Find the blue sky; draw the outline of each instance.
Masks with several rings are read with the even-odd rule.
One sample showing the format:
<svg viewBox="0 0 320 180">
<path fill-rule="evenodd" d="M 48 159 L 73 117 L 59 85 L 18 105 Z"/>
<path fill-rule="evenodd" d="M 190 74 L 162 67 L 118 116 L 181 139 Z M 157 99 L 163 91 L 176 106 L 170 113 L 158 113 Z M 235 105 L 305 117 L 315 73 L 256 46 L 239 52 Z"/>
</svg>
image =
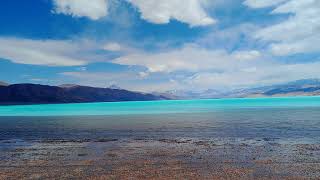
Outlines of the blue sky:
<svg viewBox="0 0 320 180">
<path fill-rule="evenodd" d="M 316 0 L 157 0 L 31 0 L 27 1 L 13 0 L 2 0 L 0 10 L 0 80 L 12 83 L 35 83 L 56 85 L 69 83 L 102 87 L 106 87 L 114 84 L 126 89 L 150 92 L 154 91 L 183 90 L 229 89 L 260 86 L 309 78 L 320 78 L 320 15 L 320 2 Z"/>
</svg>

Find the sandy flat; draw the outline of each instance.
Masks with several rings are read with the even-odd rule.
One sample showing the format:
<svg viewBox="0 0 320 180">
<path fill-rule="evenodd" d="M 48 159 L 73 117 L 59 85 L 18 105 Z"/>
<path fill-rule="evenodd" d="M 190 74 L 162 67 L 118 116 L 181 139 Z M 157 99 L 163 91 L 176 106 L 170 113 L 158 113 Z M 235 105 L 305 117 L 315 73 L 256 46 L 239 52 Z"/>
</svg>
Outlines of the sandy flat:
<svg viewBox="0 0 320 180">
<path fill-rule="evenodd" d="M 0 155 L 1 160 L 0 171 L 0 179 L 316 179 L 320 177 L 320 144 L 278 143 L 268 139 L 254 140 L 231 141 L 200 139 L 99 139 L 93 140 L 85 139 L 76 141 L 60 140 L 32 141 L 28 142 L 2 141 Z"/>
</svg>

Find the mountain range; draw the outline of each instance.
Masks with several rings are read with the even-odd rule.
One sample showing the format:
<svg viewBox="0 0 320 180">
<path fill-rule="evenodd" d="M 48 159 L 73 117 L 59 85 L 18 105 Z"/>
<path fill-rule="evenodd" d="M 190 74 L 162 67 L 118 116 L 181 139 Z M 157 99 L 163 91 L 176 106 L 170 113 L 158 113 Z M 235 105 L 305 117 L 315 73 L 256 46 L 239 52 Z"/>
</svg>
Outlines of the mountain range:
<svg viewBox="0 0 320 180">
<path fill-rule="evenodd" d="M 311 96 L 320 95 L 320 79 L 302 79 L 304 80 L 299 80 L 287 83 L 258 87 L 252 88 L 248 88 L 232 90 L 218 91 L 220 90 L 209 89 L 202 91 L 193 91 L 173 90 L 162 93 L 158 93 L 158 95 L 166 96 L 167 97 L 177 99 L 198 99 L 221 98 L 233 98 L 256 97 L 268 97 L 291 96 Z"/>
<path fill-rule="evenodd" d="M 8 86 L 9 84 L 2 81 L 0 81 L 0 86 Z"/>
<path fill-rule="evenodd" d="M 128 101 L 138 101 L 159 100 L 166 99 L 165 97 L 149 94 L 129 91 L 120 89 L 103 88 L 87 87 L 89 86 L 70 85 L 72 84 L 57 86 L 53 86 L 34 84 L 16 84 L 10 85 L 4 84 L 0 86 L 0 104 L 41 104 L 64 103 L 75 103 L 98 102 L 105 102 Z"/>
<path fill-rule="evenodd" d="M 173 90 L 162 93 L 155 92 L 150 94 L 130 91 L 122 89 L 114 85 L 107 88 L 99 88 L 86 86 L 82 86 L 74 84 L 65 84 L 58 86 L 54 86 L 35 84 L 14 84 L 10 85 L 0 81 L 0 104 L 35 104 L 68 103 L 106 102 L 127 101 L 145 101 L 154 100 L 177 99 L 198 99 L 221 98 L 233 98 L 256 97 L 268 97 L 291 96 L 311 96 L 320 95 L 320 79 L 304 79 L 287 83 L 251 88 L 221 91 L 212 89 L 208 89 L 204 91 L 193 91 Z"/>
</svg>

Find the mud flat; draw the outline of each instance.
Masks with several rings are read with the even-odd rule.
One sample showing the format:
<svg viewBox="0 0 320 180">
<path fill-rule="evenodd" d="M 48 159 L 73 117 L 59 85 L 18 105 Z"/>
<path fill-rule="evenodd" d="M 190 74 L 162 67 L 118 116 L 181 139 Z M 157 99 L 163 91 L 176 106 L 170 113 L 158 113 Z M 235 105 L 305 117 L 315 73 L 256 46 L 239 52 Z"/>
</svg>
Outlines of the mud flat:
<svg viewBox="0 0 320 180">
<path fill-rule="evenodd" d="M 318 179 L 320 175 L 320 144 L 314 143 L 284 142 L 266 138 L 258 139 L 209 139 L 189 138 L 165 139 L 131 138 L 115 139 L 103 138 L 99 139 L 82 139 L 74 140 L 52 139 L 37 141 L 3 140 L 0 143 L 0 179 Z"/>
</svg>

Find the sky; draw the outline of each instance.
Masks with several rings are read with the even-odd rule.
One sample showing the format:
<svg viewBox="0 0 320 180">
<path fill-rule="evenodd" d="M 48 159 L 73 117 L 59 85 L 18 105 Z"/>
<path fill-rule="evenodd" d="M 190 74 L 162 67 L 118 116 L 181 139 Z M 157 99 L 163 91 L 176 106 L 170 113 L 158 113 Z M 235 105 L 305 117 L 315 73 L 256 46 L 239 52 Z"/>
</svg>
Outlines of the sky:
<svg viewBox="0 0 320 180">
<path fill-rule="evenodd" d="M 320 0 L 314 0 L 30 0 L 26 1 L 16 0 L 2 0 L 0 7 L 0 81 L 11 83 L 30 83 L 56 85 L 65 84 L 76 84 L 100 87 L 107 87 L 115 85 L 125 89 L 146 92 L 163 92 L 173 90 L 197 90 L 215 89 L 219 90 L 255 87 L 287 82 L 301 79 L 320 78 Z"/>
</svg>

